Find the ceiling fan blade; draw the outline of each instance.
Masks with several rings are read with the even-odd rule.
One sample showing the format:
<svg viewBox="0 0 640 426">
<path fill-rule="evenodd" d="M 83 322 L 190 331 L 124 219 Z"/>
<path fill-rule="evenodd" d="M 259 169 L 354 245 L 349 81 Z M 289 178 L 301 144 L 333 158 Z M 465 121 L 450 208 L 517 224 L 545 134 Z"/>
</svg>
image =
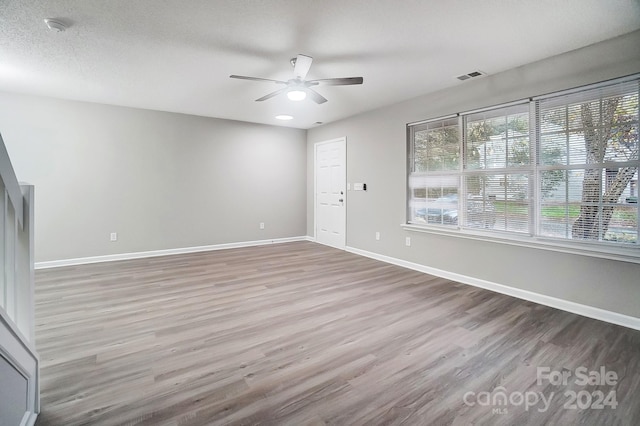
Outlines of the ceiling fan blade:
<svg viewBox="0 0 640 426">
<path fill-rule="evenodd" d="M 283 88 L 276 91 L 266 95 L 258 99 L 256 99 L 257 102 L 264 101 L 274 97 L 288 90 L 288 86 Z"/>
<path fill-rule="evenodd" d="M 327 102 L 327 99 L 325 98 L 317 92 L 309 88 L 306 88 L 307 93 L 308 93 L 312 100 L 318 104 L 321 104 Z"/>
<path fill-rule="evenodd" d="M 257 81 L 271 82 L 279 84 L 287 84 L 287 82 L 277 80 L 262 78 L 253 77 L 236 75 L 230 75 L 230 78 L 246 80 Z"/>
<path fill-rule="evenodd" d="M 295 63 L 294 72 L 294 77 L 301 80 L 304 80 L 309 70 L 313 60 L 313 58 L 305 55 L 299 54 L 296 59 Z"/>
<path fill-rule="evenodd" d="M 355 85 L 363 83 L 363 77 L 351 77 L 347 78 L 334 78 L 314 80 L 308 81 L 308 83 L 314 83 L 320 85 Z"/>
</svg>

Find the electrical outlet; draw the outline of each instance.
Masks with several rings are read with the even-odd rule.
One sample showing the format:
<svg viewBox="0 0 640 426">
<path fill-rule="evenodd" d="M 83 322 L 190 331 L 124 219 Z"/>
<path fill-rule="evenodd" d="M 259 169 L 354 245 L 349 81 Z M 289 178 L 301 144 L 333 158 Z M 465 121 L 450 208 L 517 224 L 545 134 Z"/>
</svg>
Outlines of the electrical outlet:
<svg viewBox="0 0 640 426">
<path fill-rule="evenodd" d="M 375 238 L 376 240 L 380 240 L 380 232 L 376 232 L 375 234 Z"/>
<path fill-rule="evenodd" d="M 261 229 L 265 229 L 265 224 L 264 222 L 260 222 L 259 227 Z"/>
<path fill-rule="evenodd" d="M 110 241 L 115 242 L 113 241 L 117 241 L 117 232 L 111 232 L 110 235 Z"/>
<path fill-rule="evenodd" d="M 410 237 L 406 237 L 405 240 L 405 245 L 407 246 L 411 246 L 411 239 Z"/>
</svg>

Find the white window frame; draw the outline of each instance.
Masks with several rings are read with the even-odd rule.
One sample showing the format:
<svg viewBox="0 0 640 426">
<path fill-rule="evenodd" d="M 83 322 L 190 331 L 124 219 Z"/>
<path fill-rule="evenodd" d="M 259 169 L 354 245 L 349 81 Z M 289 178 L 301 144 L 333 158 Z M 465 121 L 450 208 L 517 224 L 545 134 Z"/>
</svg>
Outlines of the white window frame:
<svg viewBox="0 0 640 426">
<path fill-rule="evenodd" d="M 607 242 L 564 239 L 544 236 L 540 234 L 539 214 L 541 210 L 540 189 L 540 172 L 549 167 L 538 164 L 539 137 L 538 108 L 538 101 L 550 97 L 560 96 L 629 81 L 637 81 L 640 87 L 640 73 L 631 76 L 536 97 L 467 112 L 449 115 L 407 124 L 407 142 L 406 223 L 400 225 L 404 230 L 449 236 L 458 238 L 487 241 L 518 246 L 610 259 L 640 264 L 640 240 L 635 244 L 624 245 Z M 467 160 L 465 151 L 466 125 L 465 117 L 475 113 L 503 108 L 529 102 L 529 137 L 531 165 L 519 169 L 526 173 L 531 173 L 529 188 L 529 234 L 520 234 L 492 229 L 488 230 L 464 227 L 466 210 L 465 196 L 459 195 L 458 226 L 431 224 L 422 224 L 412 223 L 410 204 L 412 195 L 409 180 L 413 166 L 414 157 L 412 135 L 412 128 L 421 124 L 458 117 L 461 160 L 459 166 L 459 194 L 467 194 L 464 190 Z M 503 170 L 497 168 L 495 172 L 514 173 L 513 167 Z M 638 223 L 638 235 L 640 238 L 640 223 Z M 638 164 L 639 160 L 635 160 L 634 164 Z"/>
<path fill-rule="evenodd" d="M 406 217 L 407 223 L 411 223 L 411 207 L 409 203 L 412 198 L 412 189 L 409 180 L 411 177 L 415 163 L 415 157 L 414 140 L 415 128 L 419 126 L 432 123 L 448 121 L 453 119 L 457 119 L 458 135 L 460 139 L 462 130 L 460 126 L 459 113 L 418 122 L 407 125 L 407 151 L 409 154 L 407 157 L 407 202 Z M 462 151 L 460 147 L 460 160 L 457 170 L 446 170 L 418 172 L 416 173 L 422 176 L 454 176 L 459 180 L 461 179 L 462 165 Z M 445 227 L 453 229 L 459 228 L 459 221 L 457 226 L 453 225 L 434 225 L 437 227 Z M 458 210 L 460 214 L 460 201 L 458 198 Z M 419 226 L 429 226 L 429 223 Z M 456 186 L 460 189 L 460 183 Z M 426 209 L 430 208 L 427 205 Z"/>
<path fill-rule="evenodd" d="M 531 102 L 528 100 L 524 100 L 468 112 L 460 114 L 459 124 L 461 129 L 462 169 L 461 177 L 462 181 L 460 188 L 465 196 L 461 197 L 460 213 L 463 218 L 463 224 L 466 223 L 467 204 L 468 200 L 466 196 L 467 193 L 466 182 L 468 176 L 480 175 L 504 174 L 506 176 L 512 174 L 529 174 L 527 196 L 529 197 L 528 218 L 528 232 L 524 233 L 506 230 L 500 230 L 494 229 L 483 231 L 491 234 L 495 233 L 509 235 L 524 235 L 533 236 L 535 228 L 533 227 L 532 218 L 535 214 L 534 204 L 535 198 L 535 192 L 533 192 L 535 177 L 535 156 L 532 152 L 536 150 L 533 144 L 534 138 L 534 129 L 531 128 Z M 479 113 L 496 111 L 508 109 L 520 106 L 528 106 L 527 111 L 529 119 L 529 150 L 530 164 L 526 166 L 514 167 L 505 166 L 500 168 L 467 169 L 467 155 L 468 143 L 467 126 L 469 117 Z M 462 226 L 462 228 L 471 229 L 475 228 Z"/>
</svg>

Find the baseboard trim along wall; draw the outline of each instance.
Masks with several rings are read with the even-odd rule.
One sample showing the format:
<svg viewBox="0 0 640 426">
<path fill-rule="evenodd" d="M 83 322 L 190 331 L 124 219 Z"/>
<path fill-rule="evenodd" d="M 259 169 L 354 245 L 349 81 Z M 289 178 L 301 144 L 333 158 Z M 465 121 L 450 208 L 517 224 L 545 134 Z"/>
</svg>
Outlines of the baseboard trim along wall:
<svg viewBox="0 0 640 426">
<path fill-rule="evenodd" d="M 105 262 L 153 257 L 209 251 L 275 244 L 299 241 L 307 241 L 309 237 L 303 236 L 291 237 L 274 239 L 250 241 L 227 243 L 211 245 L 149 251 L 117 254 L 68 259 L 51 261 L 35 262 L 35 269 L 43 269 Z"/>
<path fill-rule="evenodd" d="M 421 272 L 496 292 L 580 315 L 633 329 L 640 330 L 640 318 L 630 316 L 553 297 L 479 279 L 430 267 L 375 253 L 351 247 L 346 247 L 346 251 L 359 255 Z"/>
</svg>

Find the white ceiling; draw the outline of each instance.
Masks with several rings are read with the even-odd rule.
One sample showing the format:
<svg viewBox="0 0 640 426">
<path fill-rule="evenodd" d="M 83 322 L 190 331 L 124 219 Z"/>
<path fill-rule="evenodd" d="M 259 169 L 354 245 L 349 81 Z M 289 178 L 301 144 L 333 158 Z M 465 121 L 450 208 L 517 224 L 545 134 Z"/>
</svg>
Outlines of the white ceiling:
<svg viewBox="0 0 640 426">
<path fill-rule="evenodd" d="M 0 7 L 0 90 L 35 94 L 109 104 L 303 128 L 313 127 L 316 122 L 329 122 L 460 83 L 455 76 L 478 70 L 492 74 L 640 29 L 640 0 L 491 0 L 475 1 L 453 0 L 214 0 L 2 0 Z M 363 86 L 323 86 L 316 89 L 330 101 L 319 106 L 311 101 L 293 102 L 282 96 L 258 103 L 254 100 L 280 87 L 265 83 L 229 79 L 230 73 L 283 80 L 293 77 L 289 60 L 300 52 L 315 58 L 308 79 L 363 76 Z M 43 18 L 58 18 L 70 24 L 66 32 L 56 33 L 46 28 Z M 285 123 L 274 119 L 277 114 L 293 114 L 294 120 Z"/>
</svg>

